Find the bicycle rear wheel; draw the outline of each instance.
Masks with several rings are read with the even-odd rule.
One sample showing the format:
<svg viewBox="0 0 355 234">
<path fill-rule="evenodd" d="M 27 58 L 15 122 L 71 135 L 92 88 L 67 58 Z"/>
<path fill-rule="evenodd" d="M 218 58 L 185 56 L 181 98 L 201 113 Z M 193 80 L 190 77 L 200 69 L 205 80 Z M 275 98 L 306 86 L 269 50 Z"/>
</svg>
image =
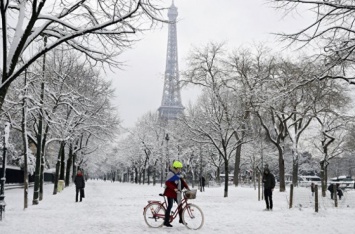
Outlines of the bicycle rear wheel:
<svg viewBox="0 0 355 234">
<path fill-rule="evenodd" d="M 190 229 L 196 230 L 201 228 L 203 226 L 204 222 L 204 216 L 202 210 L 197 206 L 193 204 L 187 204 L 183 211 L 182 216 L 183 221 L 186 227 Z"/>
<path fill-rule="evenodd" d="M 149 203 L 145 208 L 143 215 L 144 215 L 144 219 L 146 223 L 148 226 L 153 228 L 157 228 L 162 226 L 164 222 L 166 208 L 165 210 L 164 206 L 159 203 Z"/>
</svg>

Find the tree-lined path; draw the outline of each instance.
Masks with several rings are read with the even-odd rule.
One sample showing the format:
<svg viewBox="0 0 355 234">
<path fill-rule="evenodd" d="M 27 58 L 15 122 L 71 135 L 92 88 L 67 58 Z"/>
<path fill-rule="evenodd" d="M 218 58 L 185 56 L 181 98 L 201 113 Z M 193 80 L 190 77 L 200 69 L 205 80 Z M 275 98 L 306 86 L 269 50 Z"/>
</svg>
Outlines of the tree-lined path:
<svg viewBox="0 0 355 234">
<path fill-rule="evenodd" d="M 75 203 L 75 186 L 68 187 L 56 195 L 52 195 L 52 184 L 45 185 L 45 199 L 38 205 L 30 205 L 24 212 L 22 203 L 23 189 L 6 190 L 7 209 L 5 219 L 0 224 L 0 232 L 8 234 L 47 233 L 55 234 L 63 233 L 68 234 L 73 233 L 77 234 L 86 233 L 138 233 L 214 233 L 301 233 L 352 233 L 353 227 L 353 221 L 355 217 L 354 207 L 342 208 L 321 207 L 319 213 L 315 213 L 313 209 L 308 207 L 288 209 L 287 202 L 287 193 L 274 192 L 274 199 L 275 206 L 272 212 L 263 211 L 265 204 L 257 199 L 257 191 L 250 187 L 230 187 L 230 196 L 222 199 L 223 187 L 206 187 L 206 192 L 198 192 L 196 200 L 190 201 L 202 208 L 205 216 L 205 223 L 201 230 L 191 231 L 175 221 L 171 224 L 175 227 L 171 228 L 164 227 L 156 229 L 150 228 L 145 224 L 143 217 L 143 207 L 147 204 L 147 200 L 161 199 L 158 195 L 163 189 L 159 186 L 138 185 L 134 184 L 104 181 L 88 180 L 86 184 L 86 197 L 82 203 Z M 355 195 L 353 190 L 345 194 L 348 198 Z M 304 188 L 304 196 L 308 197 L 310 191 Z"/>
</svg>

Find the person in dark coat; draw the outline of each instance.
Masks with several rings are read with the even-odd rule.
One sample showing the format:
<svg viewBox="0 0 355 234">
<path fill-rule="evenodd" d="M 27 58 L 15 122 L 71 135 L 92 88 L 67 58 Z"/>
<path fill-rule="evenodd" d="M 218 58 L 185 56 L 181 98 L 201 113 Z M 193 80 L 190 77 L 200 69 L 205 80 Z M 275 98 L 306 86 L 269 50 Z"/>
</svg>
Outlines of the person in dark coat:
<svg viewBox="0 0 355 234">
<path fill-rule="evenodd" d="M 311 190 L 312 196 L 314 196 L 315 190 L 315 183 L 312 182 L 311 185 Z"/>
<path fill-rule="evenodd" d="M 343 193 L 339 186 L 339 184 L 336 184 L 336 189 L 335 187 L 338 197 L 339 195 L 339 200 L 341 200 L 341 198 L 343 195 Z M 331 199 L 334 199 L 334 185 L 332 184 L 331 183 L 328 187 L 329 192 L 330 190 Z"/>
<path fill-rule="evenodd" d="M 275 185 L 275 178 L 268 168 L 267 167 L 264 171 L 262 181 L 264 185 L 264 196 L 266 204 L 266 210 L 272 210 L 273 208 L 272 192 L 273 192 Z"/>
<path fill-rule="evenodd" d="M 200 191 L 203 192 L 204 191 L 205 183 L 205 179 L 202 175 L 200 178 Z"/>
<path fill-rule="evenodd" d="M 82 202 L 82 198 L 84 198 L 84 192 L 85 184 L 85 180 L 81 170 L 78 170 L 77 175 L 75 177 L 74 181 L 76 188 L 76 202 L 78 202 L 78 196 L 80 192 L 80 202 Z"/>
<path fill-rule="evenodd" d="M 167 209 L 165 215 L 164 223 L 163 225 L 168 227 L 172 227 L 172 226 L 169 221 L 170 219 L 170 215 L 174 200 L 176 201 L 179 206 L 181 202 L 181 192 L 183 188 L 189 189 L 188 185 L 187 184 L 182 178 L 181 174 L 181 170 L 183 166 L 181 162 L 177 161 L 174 161 L 173 165 L 169 172 L 168 172 L 166 181 L 165 183 L 166 187 L 163 195 L 167 197 Z M 182 216 L 181 212 L 179 212 L 179 223 L 183 223 Z"/>
</svg>

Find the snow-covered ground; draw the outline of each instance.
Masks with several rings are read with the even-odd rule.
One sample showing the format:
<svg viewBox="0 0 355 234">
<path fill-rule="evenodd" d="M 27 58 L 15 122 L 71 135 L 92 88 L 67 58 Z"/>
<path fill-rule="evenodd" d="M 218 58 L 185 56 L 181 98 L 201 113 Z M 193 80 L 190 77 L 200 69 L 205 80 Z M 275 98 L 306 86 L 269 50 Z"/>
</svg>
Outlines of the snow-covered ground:
<svg viewBox="0 0 355 234">
<path fill-rule="evenodd" d="M 205 192 L 197 192 L 197 199 L 191 201 L 203 210 L 205 218 L 205 224 L 201 229 L 196 231 L 188 229 L 174 220 L 172 228 L 165 227 L 154 229 L 147 226 L 144 221 L 143 214 L 143 208 L 149 200 L 160 200 L 159 194 L 164 190 L 159 185 L 153 186 L 104 181 L 89 180 L 86 185 L 85 198 L 82 203 L 75 203 L 75 187 L 71 186 L 55 196 L 52 195 L 53 185 L 46 185 L 44 200 L 37 206 L 29 205 L 29 209 L 23 210 L 23 189 L 6 190 L 6 199 L 7 206 L 4 220 L 0 224 L 0 234 L 40 233 L 77 234 L 86 233 L 123 233 L 127 234 L 154 233 L 201 233 L 205 234 L 212 233 L 237 234 L 268 233 L 278 234 L 287 233 L 294 233 L 329 234 L 354 233 L 355 207 L 355 191 L 347 191 L 344 197 L 340 202 L 338 208 L 332 207 L 332 202 L 329 197 L 320 199 L 320 209 L 318 213 L 314 212 L 312 196 L 309 189 L 303 188 L 296 189 L 295 207 L 289 210 L 288 206 L 289 192 L 281 193 L 275 190 L 274 195 L 274 211 L 263 211 L 265 204 L 263 200 L 258 201 L 258 193 L 254 188 L 245 186 L 239 187 L 230 186 L 228 198 L 223 198 L 223 187 L 207 187 Z M 30 194 L 30 202 L 32 199 L 32 188 Z"/>
</svg>

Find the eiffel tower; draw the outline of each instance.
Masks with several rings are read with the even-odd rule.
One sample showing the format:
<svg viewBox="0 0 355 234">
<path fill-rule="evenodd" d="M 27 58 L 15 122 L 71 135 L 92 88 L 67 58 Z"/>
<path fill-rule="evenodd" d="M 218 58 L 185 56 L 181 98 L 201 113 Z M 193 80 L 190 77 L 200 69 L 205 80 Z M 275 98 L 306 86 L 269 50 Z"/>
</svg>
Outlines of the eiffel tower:
<svg viewBox="0 0 355 234">
<path fill-rule="evenodd" d="M 177 38 L 176 21 L 178 14 L 178 12 L 173 0 L 168 12 L 169 21 L 171 22 L 168 27 L 168 40 L 166 62 L 166 66 L 164 84 L 162 100 L 161 105 L 158 110 L 159 112 L 159 118 L 164 121 L 173 120 L 183 113 L 184 108 L 181 103 L 181 99 L 179 83 L 178 57 L 177 42 Z"/>
</svg>

